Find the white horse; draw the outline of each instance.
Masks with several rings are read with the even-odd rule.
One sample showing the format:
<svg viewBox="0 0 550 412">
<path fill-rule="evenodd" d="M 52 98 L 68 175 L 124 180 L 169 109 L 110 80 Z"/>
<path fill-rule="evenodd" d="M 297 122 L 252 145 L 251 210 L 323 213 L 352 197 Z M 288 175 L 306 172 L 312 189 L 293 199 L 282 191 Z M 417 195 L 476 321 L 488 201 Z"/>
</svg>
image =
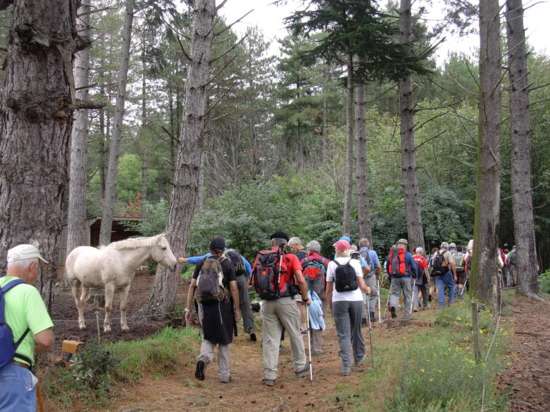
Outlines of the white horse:
<svg viewBox="0 0 550 412">
<path fill-rule="evenodd" d="M 137 268 L 150 259 L 174 270 L 177 262 L 164 233 L 153 237 L 133 238 L 112 243 L 110 245 L 97 248 L 86 246 L 77 247 L 67 256 L 65 264 L 66 276 L 71 285 L 74 299 L 78 312 L 79 329 L 86 328 L 84 313 L 85 305 L 89 297 L 89 288 L 96 288 L 105 287 L 105 307 L 104 332 L 111 332 L 110 324 L 113 298 L 116 289 L 122 292 L 120 300 L 121 326 L 123 331 L 129 331 L 126 315 L 126 311 L 129 291 Z M 81 287 L 80 298 L 78 294 L 78 287 Z"/>
</svg>

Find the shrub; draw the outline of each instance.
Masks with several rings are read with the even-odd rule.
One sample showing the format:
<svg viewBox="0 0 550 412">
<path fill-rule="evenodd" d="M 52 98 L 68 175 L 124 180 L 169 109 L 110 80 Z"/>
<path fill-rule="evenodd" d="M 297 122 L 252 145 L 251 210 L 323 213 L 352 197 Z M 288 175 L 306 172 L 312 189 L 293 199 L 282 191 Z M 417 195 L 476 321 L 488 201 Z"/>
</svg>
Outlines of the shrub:
<svg viewBox="0 0 550 412">
<path fill-rule="evenodd" d="M 540 275 L 539 280 L 539 284 L 540 290 L 544 293 L 550 294 L 550 271 L 547 271 Z"/>
</svg>

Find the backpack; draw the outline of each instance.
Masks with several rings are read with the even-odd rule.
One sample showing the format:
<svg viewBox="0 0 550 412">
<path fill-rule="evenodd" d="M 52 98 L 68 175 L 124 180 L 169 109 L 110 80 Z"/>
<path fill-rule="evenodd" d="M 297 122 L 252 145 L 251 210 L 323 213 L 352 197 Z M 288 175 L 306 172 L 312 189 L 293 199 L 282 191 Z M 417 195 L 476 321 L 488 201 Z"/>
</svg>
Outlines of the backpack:
<svg viewBox="0 0 550 412">
<path fill-rule="evenodd" d="M 309 280 L 314 281 L 320 278 L 324 278 L 326 274 L 326 269 L 322 262 L 314 259 L 309 259 L 307 258 L 303 260 L 302 265 L 303 270 L 302 271 L 304 276 Z"/>
<path fill-rule="evenodd" d="M 444 253 L 441 253 L 438 251 L 432 260 L 432 270 L 431 275 L 434 276 L 440 276 L 445 274 L 448 270 L 448 264 L 445 259 Z"/>
<path fill-rule="evenodd" d="M 358 288 L 357 275 L 355 269 L 351 265 L 351 259 L 345 264 L 341 264 L 334 259 L 334 263 L 338 266 L 335 271 L 334 278 L 335 288 L 337 292 L 346 292 L 355 290 Z"/>
<path fill-rule="evenodd" d="M 407 275 L 406 266 L 406 258 L 405 253 L 406 253 L 405 249 L 401 249 L 396 247 L 392 247 L 389 254 L 388 261 L 388 265 L 387 269 L 388 273 L 391 277 L 401 277 Z"/>
<path fill-rule="evenodd" d="M 9 364 L 13 361 L 14 357 L 18 357 L 28 362 L 31 364 L 30 360 L 23 356 L 15 353 L 18 347 L 27 335 L 29 331 L 28 327 L 19 340 L 15 341 L 14 340 L 13 332 L 5 320 L 5 304 L 4 295 L 9 292 L 12 288 L 24 283 L 23 280 L 18 279 L 11 281 L 5 286 L 0 288 L 0 369 L 1 369 Z"/>
<path fill-rule="evenodd" d="M 456 267 L 456 271 L 459 272 L 464 272 L 465 270 L 465 254 L 461 252 L 457 252 L 453 254 L 453 257 L 455 261 Z"/>
<path fill-rule="evenodd" d="M 228 250 L 230 251 L 226 251 L 225 255 L 229 258 L 234 267 L 235 271 L 235 275 L 238 276 L 245 275 L 246 273 L 245 267 L 241 256 L 239 253 L 233 250 Z"/>
<path fill-rule="evenodd" d="M 219 302 L 224 300 L 226 296 L 225 289 L 223 283 L 223 272 L 220 261 L 214 258 L 207 258 L 204 262 L 197 278 L 197 299 L 199 303 Z"/>
<path fill-rule="evenodd" d="M 266 300 L 274 300 L 279 298 L 279 297 L 290 296 L 290 292 L 286 284 L 281 285 L 284 281 L 281 276 L 281 267 L 284 255 L 280 249 L 276 251 L 268 250 L 259 252 L 255 260 L 253 275 L 253 284 L 256 291 L 260 298 Z M 282 289 L 284 293 L 280 293 Z"/>
</svg>

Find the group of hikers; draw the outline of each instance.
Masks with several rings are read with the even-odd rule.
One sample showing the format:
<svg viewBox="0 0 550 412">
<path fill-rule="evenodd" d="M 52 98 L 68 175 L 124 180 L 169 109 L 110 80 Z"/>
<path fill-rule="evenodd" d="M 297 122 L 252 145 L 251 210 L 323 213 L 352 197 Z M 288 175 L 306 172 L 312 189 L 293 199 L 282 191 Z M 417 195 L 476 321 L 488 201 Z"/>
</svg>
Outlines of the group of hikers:
<svg viewBox="0 0 550 412">
<path fill-rule="evenodd" d="M 444 242 L 428 256 L 420 246 L 410 253 L 406 239 L 401 239 L 391 248 L 383 265 L 368 239 L 360 239 L 356 247 L 349 236 L 343 236 L 333 243 L 334 255 L 329 259 L 321 255 L 321 244 L 313 239 L 304 247 L 300 239 L 280 231 L 271 235 L 271 248 L 258 252 L 252 264 L 235 250 L 227 249 L 224 238 L 218 237 L 211 240 L 208 253 L 202 256 L 180 257 L 178 262 L 196 265 L 188 292 L 185 314 L 186 323 L 193 323 L 195 308 L 202 331 L 202 340 L 195 370 L 196 379 L 204 380 L 207 365 L 213 361 L 217 347 L 219 380 L 225 383 L 231 382 L 230 345 L 237 330 L 237 323 L 242 316 L 244 330 L 253 342 L 257 341 L 256 328 L 249 292 L 250 286 L 255 290 L 262 317 L 262 341 L 263 383 L 271 387 L 277 383 L 280 345 L 285 336 L 290 340 L 294 372 L 299 378 L 311 374 L 311 360 L 306 357 L 304 337 L 308 336 L 310 355 L 321 355 L 323 351 L 323 335 L 326 309 L 331 311 L 337 333 L 342 376 L 364 368 L 367 354 L 361 327 L 383 319 L 379 294 L 385 268 L 389 281 L 389 299 L 383 310 L 396 319 L 398 308 L 402 307 L 404 320 L 410 319 L 412 312 L 428 307 L 436 287 L 439 307 L 453 303 L 457 295 L 461 297 L 467 287 L 473 240 L 464 251 L 452 243 Z M 40 294 L 33 285 L 38 278 L 40 262 L 46 262 L 35 245 L 22 244 L 7 250 L 7 274 L 0 278 L 0 411 L 36 411 L 36 377 L 32 372 L 36 353 L 51 350 L 54 340 L 53 323 Z M 513 251 L 505 258 L 513 262 Z"/>
<path fill-rule="evenodd" d="M 410 253 L 407 239 L 401 239 L 391 247 L 383 266 L 369 239 L 360 239 L 355 246 L 348 235 L 344 235 L 333 244 L 334 256 L 330 259 L 321 255 L 321 244 L 314 239 L 304 246 L 300 239 L 280 231 L 271 235 L 271 248 L 258 252 L 252 263 L 233 249 L 227 249 L 223 237 L 212 238 L 206 255 L 178 258 L 179 263 L 196 265 L 188 292 L 185 313 L 186 324 L 193 324 L 195 308 L 202 331 L 202 340 L 194 377 L 204 381 L 207 365 L 213 361 L 215 348 L 218 347 L 218 375 L 221 382 L 228 383 L 231 379 L 229 347 L 236 333 L 237 323 L 242 316 L 244 330 L 253 342 L 257 341 L 253 311 L 249 296 L 249 287 L 253 287 L 259 301 L 262 319 L 262 341 L 263 385 L 274 386 L 278 376 L 278 359 L 282 340 L 288 335 L 292 352 L 294 372 L 299 377 L 307 376 L 311 365 L 306 356 L 304 337 L 307 336 L 312 356 L 323 354 L 322 332 L 325 328 L 325 310 L 331 311 L 337 333 L 341 363 L 340 372 L 344 377 L 364 367 L 367 355 L 362 328 L 383 319 L 379 292 L 385 268 L 389 282 L 389 297 L 384 309 L 393 318 L 397 318 L 399 307 L 403 309 L 403 320 L 410 320 L 413 312 L 430 307 L 431 296 L 437 296 L 438 308 L 453 303 L 457 297 L 461 297 L 468 286 L 468 274 L 471 261 L 473 241 L 464 250 L 453 243 L 444 242 L 428 255 L 421 246 Z"/>
</svg>

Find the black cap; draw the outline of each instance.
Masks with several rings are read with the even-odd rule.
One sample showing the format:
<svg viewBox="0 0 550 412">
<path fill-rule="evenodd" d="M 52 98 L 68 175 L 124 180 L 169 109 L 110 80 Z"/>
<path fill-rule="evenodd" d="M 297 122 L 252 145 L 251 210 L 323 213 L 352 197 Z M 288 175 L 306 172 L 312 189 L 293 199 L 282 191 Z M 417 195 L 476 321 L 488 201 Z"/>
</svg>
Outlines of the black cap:
<svg viewBox="0 0 550 412">
<path fill-rule="evenodd" d="M 289 239 L 289 237 L 285 232 L 281 231 L 277 231 L 271 235 L 270 239 L 285 239 L 287 242 Z"/>
<path fill-rule="evenodd" d="M 225 241 L 223 237 L 216 237 L 210 242 L 209 249 L 212 251 L 224 251 L 226 246 Z"/>
</svg>

